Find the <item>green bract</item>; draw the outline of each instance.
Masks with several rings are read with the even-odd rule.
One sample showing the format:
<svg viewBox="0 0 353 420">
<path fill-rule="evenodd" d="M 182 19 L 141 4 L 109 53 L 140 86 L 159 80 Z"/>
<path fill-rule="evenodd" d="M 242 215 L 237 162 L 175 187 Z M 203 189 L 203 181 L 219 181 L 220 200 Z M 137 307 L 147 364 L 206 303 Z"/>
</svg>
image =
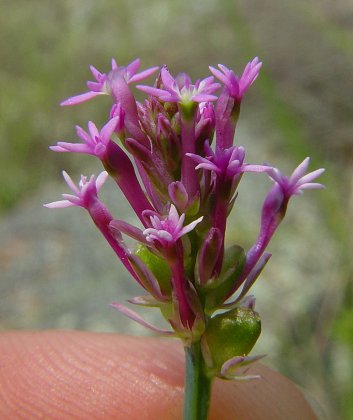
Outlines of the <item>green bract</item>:
<svg viewBox="0 0 353 420">
<path fill-rule="evenodd" d="M 150 270 L 156 278 L 161 289 L 165 293 L 169 294 L 171 291 L 171 272 L 168 263 L 162 258 L 158 256 L 153 253 L 144 245 L 139 245 L 136 250 L 135 253 L 144 263 Z"/>
<path fill-rule="evenodd" d="M 204 336 L 203 347 L 204 351 L 206 360 L 210 359 L 211 366 L 209 366 L 211 372 L 220 372 L 223 364 L 230 359 L 237 356 L 244 356 L 248 354 L 255 344 L 261 332 L 261 321 L 258 313 L 250 308 L 238 307 L 232 310 L 215 316 L 209 320 Z"/>
</svg>

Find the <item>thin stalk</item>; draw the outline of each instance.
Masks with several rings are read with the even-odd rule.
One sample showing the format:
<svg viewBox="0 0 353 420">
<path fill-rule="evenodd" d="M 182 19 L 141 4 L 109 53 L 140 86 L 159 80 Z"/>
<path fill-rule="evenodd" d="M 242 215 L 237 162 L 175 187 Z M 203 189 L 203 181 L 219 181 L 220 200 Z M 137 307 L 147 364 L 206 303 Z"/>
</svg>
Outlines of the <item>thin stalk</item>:
<svg viewBox="0 0 353 420">
<path fill-rule="evenodd" d="M 202 357 L 200 342 L 192 344 L 190 347 L 185 347 L 185 359 L 186 363 L 185 378 L 184 404 L 183 413 L 183 420 L 207 420 L 209 408 L 212 383 L 212 379 L 205 374 L 205 369 L 203 355 Z"/>
</svg>

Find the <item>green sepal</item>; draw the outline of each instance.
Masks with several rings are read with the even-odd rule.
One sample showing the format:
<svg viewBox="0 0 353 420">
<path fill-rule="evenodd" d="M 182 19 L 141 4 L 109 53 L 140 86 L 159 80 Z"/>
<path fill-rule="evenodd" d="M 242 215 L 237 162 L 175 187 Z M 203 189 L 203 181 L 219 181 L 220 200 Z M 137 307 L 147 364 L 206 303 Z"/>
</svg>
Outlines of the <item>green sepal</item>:
<svg viewBox="0 0 353 420">
<path fill-rule="evenodd" d="M 228 296 L 236 280 L 242 272 L 246 258 L 245 252 L 243 248 L 237 245 L 234 245 L 225 250 L 221 273 L 218 278 L 208 282 L 203 289 L 204 297 L 205 295 L 205 313 L 211 313 L 221 305 Z"/>
<path fill-rule="evenodd" d="M 251 350 L 255 344 L 261 332 L 261 322 L 259 314 L 250 308 L 242 307 L 237 308 L 215 316 L 209 320 L 202 341 L 204 357 L 208 365 L 209 373 L 214 376 L 220 372 L 223 364 L 234 357 L 239 356 L 246 356 Z"/>
<path fill-rule="evenodd" d="M 147 246 L 143 245 L 139 245 L 136 250 L 135 253 L 144 263 L 150 270 L 157 280 L 163 294 L 171 294 L 171 271 L 169 266 L 167 262 L 161 257 L 151 252 Z"/>
</svg>

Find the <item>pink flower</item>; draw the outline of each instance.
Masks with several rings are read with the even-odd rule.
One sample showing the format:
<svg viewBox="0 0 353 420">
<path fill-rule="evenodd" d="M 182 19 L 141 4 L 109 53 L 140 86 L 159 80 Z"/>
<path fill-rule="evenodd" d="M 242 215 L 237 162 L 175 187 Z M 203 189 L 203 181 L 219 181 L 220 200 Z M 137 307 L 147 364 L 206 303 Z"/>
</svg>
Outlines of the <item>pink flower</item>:
<svg viewBox="0 0 353 420">
<path fill-rule="evenodd" d="M 247 172 L 269 172 L 270 167 L 263 165 L 252 165 L 244 163 L 245 151 L 242 146 L 237 147 L 235 146 L 225 149 L 217 148 L 215 152 L 212 149 L 207 141 L 205 143 L 205 157 L 190 153 L 186 154 L 199 164 L 194 169 L 201 169 L 213 171 L 219 176 L 225 179 L 231 179 L 240 173 Z"/>
<path fill-rule="evenodd" d="M 165 219 L 156 213 L 147 211 L 144 215 L 150 218 L 151 227 L 144 230 L 143 234 L 145 235 L 147 242 L 157 242 L 163 246 L 167 246 L 176 242 L 181 237 L 194 229 L 196 225 L 202 221 L 203 217 L 199 218 L 187 225 L 183 226 L 185 215 L 184 213 L 179 217 L 178 213 L 175 206 L 171 204 L 168 216 Z"/>
<path fill-rule="evenodd" d="M 64 200 L 57 201 L 45 204 L 44 206 L 48 208 L 62 208 L 74 206 L 79 206 L 88 209 L 91 201 L 97 197 L 97 193 L 101 188 L 108 177 L 108 173 L 104 171 L 99 174 L 97 178 L 93 175 L 88 180 L 86 176 L 82 175 L 78 186 L 74 183 L 70 176 L 63 170 L 63 176 L 67 184 L 74 194 L 63 194 L 62 196 Z"/>
<path fill-rule="evenodd" d="M 126 66 L 118 66 L 116 61 L 113 58 L 111 64 L 112 69 L 108 74 L 99 72 L 95 67 L 91 65 L 90 69 L 96 81 L 88 81 L 87 84 L 89 91 L 82 94 L 76 95 L 67 99 L 60 104 L 63 106 L 69 106 L 81 103 L 91 99 L 99 95 L 111 95 L 111 82 L 116 74 L 122 74 L 127 84 L 138 82 L 148 77 L 158 70 L 159 67 L 152 67 L 141 72 L 137 73 L 137 71 L 140 65 L 140 59 L 135 60 Z"/>
<path fill-rule="evenodd" d="M 189 76 L 185 73 L 180 74 L 174 79 L 165 65 L 161 71 L 161 77 L 164 89 L 155 88 L 150 86 L 138 85 L 136 87 L 144 92 L 153 96 L 157 96 L 161 100 L 167 102 L 179 102 L 183 103 L 198 102 L 205 102 L 217 100 L 217 96 L 212 94 L 220 87 L 220 83 L 215 83 L 213 77 L 209 77 L 201 80 L 197 80 L 193 85 Z"/>
<path fill-rule="evenodd" d="M 88 132 L 84 131 L 81 127 L 77 126 L 76 129 L 77 135 L 84 143 L 80 143 L 58 142 L 56 146 L 51 146 L 50 149 L 57 152 L 75 152 L 93 155 L 101 158 L 105 154 L 107 146 L 116 127 L 119 122 L 119 117 L 114 117 L 99 131 L 96 126 L 92 121 L 88 121 Z"/>
<path fill-rule="evenodd" d="M 268 173 L 270 177 L 274 180 L 276 184 L 283 194 L 285 198 L 289 198 L 293 195 L 301 195 L 305 189 L 320 189 L 325 188 L 322 184 L 311 182 L 315 179 L 321 175 L 325 170 L 324 168 L 320 168 L 305 175 L 310 162 L 310 158 L 308 157 L 303 160 L 303 162 L 295 169 L 290 177 L 284 175 L 276 168 L 272 168 Z"/>
<path fill-rule="evenodd" d="M 218 66 L 220 70 L 210 66 L 209 68 L 212 74 L 224 84 L 228 88 L 230 96 L 240 101 L 247 90 L 257 78 L 262 64 L 256 56 L 252 61 L 247 64 L 240 78 L 231 70 L 225 66 L 220 63 Z"/>
</svg>

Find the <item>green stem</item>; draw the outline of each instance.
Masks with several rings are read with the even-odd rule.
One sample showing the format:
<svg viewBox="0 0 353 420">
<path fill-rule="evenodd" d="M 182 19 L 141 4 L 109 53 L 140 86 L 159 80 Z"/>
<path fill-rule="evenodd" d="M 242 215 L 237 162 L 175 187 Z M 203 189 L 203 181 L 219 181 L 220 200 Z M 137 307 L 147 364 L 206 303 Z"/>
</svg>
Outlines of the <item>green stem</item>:
<svg viewBox="0 0 353 420">
<path fill-rule="evenodd" d="M 190 347 L 185 347 L 185 359 L 186 363 L 185 378 L 184 404 L 183 413 L 183 420 L 207 420 L 210 400 L 212 381 L 205 373 L 205 369 L 203 355 L 202 357 L 200 342 L 192 344 Z"/>
</svg>

